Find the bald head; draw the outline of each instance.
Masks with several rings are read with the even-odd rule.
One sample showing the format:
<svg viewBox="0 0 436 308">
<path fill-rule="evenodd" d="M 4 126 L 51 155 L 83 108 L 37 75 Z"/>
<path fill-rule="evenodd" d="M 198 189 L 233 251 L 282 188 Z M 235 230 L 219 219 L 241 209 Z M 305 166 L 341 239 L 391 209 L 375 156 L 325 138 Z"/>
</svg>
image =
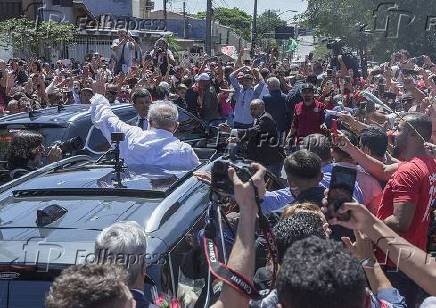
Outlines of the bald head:
<svg viewBox="0 0 436 308">
<path fill-rule="evenodd" d="M 252 117 L 256 118 L 262 115 L 265 111 L 265 103 L 260 99 L 255 99 L 251 101 L 250 105 L 250 109 Z"/>
</svg>

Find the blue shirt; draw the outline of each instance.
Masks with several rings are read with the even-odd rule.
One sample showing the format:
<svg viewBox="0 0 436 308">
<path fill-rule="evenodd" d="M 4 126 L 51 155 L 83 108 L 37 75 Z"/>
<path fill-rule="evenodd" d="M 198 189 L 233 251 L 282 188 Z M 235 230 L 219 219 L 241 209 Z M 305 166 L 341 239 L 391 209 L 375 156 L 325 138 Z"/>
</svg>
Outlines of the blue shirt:
<svg viewBox="0 0 436 308">
<path fill-rule="evenodd" d="M 244 90 L 243 88 L 232 73 L 229 78 L 229 79 L 234 89 L 235 106 L 234 109 L 234 122 L 245 124 L 252 124 L 254 120 L 251 115 L 250 108 L 250 104 L 253 99 L 258 99 L 265 85 L 265 81 L 261 80 L 256 88 L 251 87 Z"/>
</svg>

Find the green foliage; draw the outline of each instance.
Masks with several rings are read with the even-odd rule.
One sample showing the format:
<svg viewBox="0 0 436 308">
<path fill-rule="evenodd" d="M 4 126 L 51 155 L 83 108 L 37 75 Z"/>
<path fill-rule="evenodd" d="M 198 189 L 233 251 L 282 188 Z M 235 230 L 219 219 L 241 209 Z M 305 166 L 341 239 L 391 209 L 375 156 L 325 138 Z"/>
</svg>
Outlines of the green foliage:
<svg viewBox="0 0 436 308">
<path fill-rule="evenodd" d="M 282 26 L 286 26 L 287 22 L 281 19 L 279 15 L 279 10 L 267 10 L 258 16 L 257 21 L 257 29 L 258 39 L 262 42 L 264 46 L 270 47 L 278 44 L 275 42 L 274 35 L 276 27 Z"/>
<path fill-rule="evenodd" d="M 316 59 L 325 59 L 328 55 L 330 52 L 325 45 L 316 45 L 315 48 L 313 52 L 315 60 Z"/>
<path fill-rule="evenodd" d="M 360 23 L 368 25 L 366 29 L 373 30 L 375 25 L 379 28 L 384 26 L 384 22 L 390 17 L 390 22 L 388 31 L 383 33 L 374 33 L 366 35 L 366 39 L 370 53 L 377 61 L 385 61 L 394 50 L 403 49 L 407 49 L 413 55 L 427 54 L 436 56 L 436 31 L 426 31 L 426 24 L 428 16 L 436 16 L 436 10 L 432 1 L 420 1 L 400 0 L 394 1 L 398 6 L 398 10 L 410 11 L 410 15 L 415 16 L 413 23 L 409 24 L 407 18 L 403 18 L 400 23 L 400 26 L 397 37 L 397 27 L 400 13 L 395 11 L 388 12 L 388 8 L 393 4 L 379 7 L 378 11 L 375 11 L 382 2 L 379 0 L 308 0 L 308 9 L 302 17 L 305 21 L 306 25 L 317 30 L 318 35 L 330 37 L 340 37 L 344 38 L 349 46 L 358 48 L 360 39 L 355 24 Z"/>
<path fill-rule="evenodd" d="M 177 41 L 175 35 L 172 35 L 167 37 L 167 40 L 170 50 L 177 52 L 182 50 L 183 49 Z"/>
<path fill-rule="evenodd" d="M 252 17 L 243 11 L 237 8 L 232 8 L 218 7 L 213 12 L 213 18 L 223 25 L 231 28 L 237 33 L 241 35 L 244 39 L 249 40 L 251 36 L 251 23 Z M 194 16 L 203 20 L 206 16 L 206 12 L 199 12 Z"/>
<path fill-rule="evenodd" d="M 21 51 L 24 55 L 31 56 L 39 55 L 42 49 L 49 46 L 56 46 L 61 44 L 70 45 L 78 32 L 76 26 L 72 24 L 54 22 L 52 21 L 43 21 L 37 24 L 33 21 L 27 18 L 13 18 L 0 22 L 0 34 L 3 38 L 0 42 L 0 44 L 5 45 L 11 44 L 15 50 Z"/>
<path fill-rule="evenodd" d="M 287 22 L 286 21 L 281 19 L 279 15 L 278 10 L 267 10 L 258 16 L 257 21 L 257 29 L 258 37 L 265 37 L 265 38 L 269 37 L 273 37 L 273 35 L 267 33 L 273 33 L 275 32 L 275 28 L 281 26 L 286 26 Z"/>
</svg>

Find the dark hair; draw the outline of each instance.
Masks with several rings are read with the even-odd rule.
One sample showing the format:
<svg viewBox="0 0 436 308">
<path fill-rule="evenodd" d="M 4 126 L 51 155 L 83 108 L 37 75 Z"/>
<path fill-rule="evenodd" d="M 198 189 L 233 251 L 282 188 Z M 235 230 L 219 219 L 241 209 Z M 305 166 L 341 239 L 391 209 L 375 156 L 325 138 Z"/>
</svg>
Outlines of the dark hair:
<svg viewBox="0 0 436 308">
<path fill-rule="evenodd" d="M 358 146 L 358 139 L 356 135 L 348 130 L 343 129 L 342 128 L 341 133 L 347 137 L 354 146 Z M 337 156 L 338 155 L 343 159 L 351 159 L 351 156 L 347 153 L 343 151 L 337 146 L 334 146 L 332 147 L 333 149 Z"/>
<path fill-rule="evenodd" d="M 323 228 L 323 224 L 319 214 L 312 212 L 297 212 L 289 217 L 278 222 L 273 231 L 275 236 L 278 253 L 279 262 L 281 262 L 286 251 L 292 244 L 299 240 L 312 236 L 316 236 L 325 239 L 325 232 Z"/>
<path fill-rule="evenodd" d="M 42 71 L 42 66 L 40 61 L 35 60 L 35 61 L 32 62 L 32 64 L 35 64 L 37 68 L 37 71 L 40 72 Z"/>
<path fill-rule="evenodd" d="M 431 117 L 427 115 L 422 113 L 414 112 L 410 112 L 405 115 L 404 120 L 414 128 L 423 138 L 425 142 L 431 141 L 430 140 L 432 136 L 432 122 Z M 413 131 L 407 124 L 406 126 L 408 127 L 409 131 L 413 132 Z"/>
<path fill-rule="evenodd" d="M 120 307 L 132 297 L 127 287 L 127 275 L 126 271 L 118 266 L 105 264 L 103 265 L 95 264 L 93 265 L 74 265 L 67 268 L 55 279 L 46 299 L 46 308 L 59 308 L 76 307 L 87 308 L 110 307 Z"/>
<path fill-rule="evenodd" d="M 136 99 L 141 98 L 151 97 L 151 95 L 149 91 L 145 89 L 142 89 L 134 91 L 132 95 L 131 96 L 131 102 L 134 104 L 136 100 Z"/>
<path fill-rule="evenodd" d="M 7 158 L 8 164 L 8 168 L 11 170 L 19 168 L 23 168 L 27 167 L 29 161 L 33 160 L 36 154 L 31 152 L 43 143 L 43 137 L 41 134 L 29 131 L 19 131 L 13 134 L 12 140 L 8 148 Z"/>
<path fill-rule="evenodd" d="M 386 131 L 378 126 L 372 125 L 362 130 L 360 134 L 360 141 L 363 146 L 368 147 L 371 152 L 375 155 L 380 156 L 384 156 L 387 150 L 388 144 L 388 137 Z"/>
<path fill-rule="evenodd" d="M 163 100 L 167 98 L 165 97 L 169 94 L 168 92 L 165 88 L 161 86 L 157 86 L 155 92 L 155 99 L 158 100 Z"/>
<path fill-rule="evenodd" d="M 331 152 L 330 150 L 332 145 L 329 139 L 325 136 L 321 134 L 311 134 L 305 137 L 304 136 L 303 142 L 300 146 L 301 149 L 305 149 L 316 154 L 320 157 L 323 162 L 330 162 L 331 160 Z"/>
<path fill-rule="evenodd" d="M 307 150 L 300 150 L 293 153 L 285 159 L 284 163 L 284 167 L 286 174 L 297 178 L 304 179 L 315 179 L 321 172 L 321 160 L 319 156 Z"/>
<path fill-rule="evenodd" d="M 366 279 L 362 268 L 358 261 L 351 256 L 343 247 L 340 243 L 330 240 L 323 239 L 314 236 L 295 242 L 287 251 L 283 259 L 276 283 L 279 301 L 285 308 L 289 307 L 296 308 L 316 307 L 331 308 L 353 308 L 362 307 L 365 302 L 365 295 Z"/>
</svg>

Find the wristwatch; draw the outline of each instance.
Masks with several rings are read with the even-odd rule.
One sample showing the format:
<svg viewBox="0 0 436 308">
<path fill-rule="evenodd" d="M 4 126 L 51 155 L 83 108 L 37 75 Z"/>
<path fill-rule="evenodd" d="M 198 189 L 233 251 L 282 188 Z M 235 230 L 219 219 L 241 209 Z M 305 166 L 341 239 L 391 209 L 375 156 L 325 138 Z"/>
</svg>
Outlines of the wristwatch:
<svg viewBox="0 0 436 308">
<path fill-rule="evenodd" d="M 375 264 L 378 261 L 372 256 L 367 258 L 366 258 L 360 261 L 361 266 L 365 268 L 366 267 L 373 268 Z"/>
</svg>

